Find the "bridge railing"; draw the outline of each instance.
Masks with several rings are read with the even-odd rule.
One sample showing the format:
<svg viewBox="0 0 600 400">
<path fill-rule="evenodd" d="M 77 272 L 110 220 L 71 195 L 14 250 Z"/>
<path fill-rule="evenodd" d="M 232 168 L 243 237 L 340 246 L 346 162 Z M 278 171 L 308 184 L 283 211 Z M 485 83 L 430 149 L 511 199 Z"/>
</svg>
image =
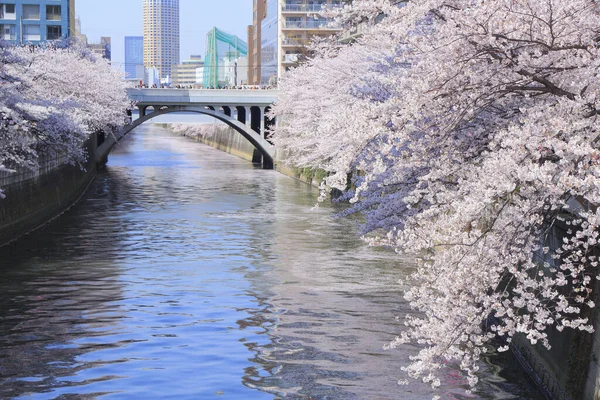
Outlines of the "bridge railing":
<svg viewBox="0 0 600 400">
<path fill-rule="evenodd" d="M 184 86 L 180 87 L 147 87 L 146 85 L 140 86 L 139 85 L 131 89 L 134 90 L 150 90 L 173 91 L 182 91 L 187 90 L 207 92 L 218 92 L 218 93 L 226 91 L 252 91 L 256 90 L 265 91 L 276 91 L 278 90 L 276 86 L 266 85 L 253 85 L 231 86 L 219 88 L 188 87 Z"/>
<path fill-rule="evenodd" d="M 153 106 L 190 105 L 195 104 L 218 107 L 225 105 L 234 106 L 257 106 L 266 107 L 273 104 L 278 96 L 279 90 L 239 90 L 233 89 L 229 90 L 217 89 L 182 89 L 132 88 L 127 90 L 129 98 L 137 103 L 138 107 Z"/>
<path fill-rule="evenodd" d="M 340 26 L 328 20 L 310 20 L 306 21 L 283 21 L 283 29 L 320 29 L 341 30 Z"/>
<path fill-rule="evenodd" d="M 340 2 L 333 2 L 330 4 L 323 3 L 311 4 L 287 4 L 282 6 L 282 12 L 320 12 L 325 8 L 330 9 L 339 8 L 343 7 L 344 4 Z"/>
</svg>

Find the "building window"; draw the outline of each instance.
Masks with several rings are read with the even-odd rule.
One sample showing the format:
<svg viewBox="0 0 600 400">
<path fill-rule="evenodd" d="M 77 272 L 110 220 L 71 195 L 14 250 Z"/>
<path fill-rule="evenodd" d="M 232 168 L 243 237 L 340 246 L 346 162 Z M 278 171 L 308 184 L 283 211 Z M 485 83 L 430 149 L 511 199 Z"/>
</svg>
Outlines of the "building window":
<svg viewBox="0 0 600 400">
<path fill-rule="evenodd" d="M 62 36 L 62 28 L 59 24 L 58 26 L 54 25 L 48 25 L 47 28 L 47 40 L 56 40 L 61 38 Z"/>
<path fill-rule="evenodd" d="M 40 18 L 40 5 L 23 5 L 23 19 L 26 20 L 39 20 Z"/>
<path fill-rule="evenodd" d="M 0 25 L 0 39 L 3 40 L 16 40 L 16 25 L 8 24 L 3 24 L 5 25 Z"/>
<path fill-rule="evenodd" d="M 60 21 L 61 19 L 61 6 L 59 5 L 47 5 L 46 8 L 46 20 L 51 21 Z"/>
<path fill-rule="evenodd" d="M 30 41 L 39 41 L 41 40 L 40 27 L 39 25 L 30 25 L 26 24 L 28 25 L 23 25 L 23 40 Z"/>
<path fill-rule="evenodd" d="M 16 17 L 15 4 L 0 4 L 0 19 L 12 20 L 16 20 Z"/>
<path fill-rule="evenodd" d="M 287 19 L 286 17 L 286 22 L 285 27 L 288 28 L 301 28 L 305 27 L 305 25 L 302 17 L 288 17 Z"/>
</svg>

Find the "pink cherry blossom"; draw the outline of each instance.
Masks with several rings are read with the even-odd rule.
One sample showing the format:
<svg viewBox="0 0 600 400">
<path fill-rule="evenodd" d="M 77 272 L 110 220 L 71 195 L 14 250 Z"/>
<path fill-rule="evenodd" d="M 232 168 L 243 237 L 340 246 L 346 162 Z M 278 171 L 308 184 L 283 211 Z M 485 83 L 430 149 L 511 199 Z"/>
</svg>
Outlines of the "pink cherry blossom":
<svg viewBox="0 0 600 400">
<path fill-rule="evenodd" d="M 76 43 L 68 47 L 61 47 L 49 44 L 45 47 L 26 46 L 16 47 L 3 43 L 0 47 L 0 171 L 14 171 L 21 168 L 37 168 L 39 154 L 60 153 L 69 163 L 80 164 L 88 157 L 81 145 L 91 134 L 100 131 L 111 133 L 123 124 L 127 109 L 130 105 L 126 92 L 127 83 L 123 82 L 121 73 L 111 68 L 106 60 L 97 58 L 86 48 Z"/>
<path fill-rule="evenodd" d="M 389 347 L 410 341 L 424 346 L 406 369 L 409 375 L 439 385 L 439 370 L 452 361 L 465 371 L 471 385 L 476 385 L 478 360 L 497 336 L 508 342 L 517 334 L 548 347 L 547 330 L 569 328 L 592 332 L 590 321 L 580 315 L 594 304 L 591 294 L 598 260 L 594 253 L 600 230 L 600 184 L 598 119 L 600 90 L 599 5 L 595 0 L 413 0 L 407 3 L 388 0 L 356 0 L 336 15 L 342 25 L 367 24 L 360 39 L 344 46 L 334 41 L 315 45 L 313 59 L 284 76 L 280 85 L 282 93 L 273 110 L 280 118 L 273 136 L 279 152 L 294 166 L 325 169 L 329 174 L 322 187 L 324 195 L 336 188 L 353 205 L 346 213 L 359 213 L 364 217 L 363 234 L 368 243 L 394 248 L 398 253 L 414 255 L 417 262 L 404 294 L 416 312 L 407 318 L 407 327 Z"/>
</svg>

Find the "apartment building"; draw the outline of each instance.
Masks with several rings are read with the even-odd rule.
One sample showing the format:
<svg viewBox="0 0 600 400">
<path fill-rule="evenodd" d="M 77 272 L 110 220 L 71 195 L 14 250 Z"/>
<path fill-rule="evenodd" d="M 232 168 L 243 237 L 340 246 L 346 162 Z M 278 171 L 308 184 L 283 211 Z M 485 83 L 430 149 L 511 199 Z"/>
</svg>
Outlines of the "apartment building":
<svg viewBox="0 0 600 400">
<path fill-rule="evenodd" d="M 261 80 L 261 27 L 262 21 L 266 16 L 266 4 L 267 0 L 253 0 L 253 25 L 248 26 L 248 83 L 251 85 L 259 85 Z"/>
<path fill-rule="evenodd" d="M 197 69 L 203 67 L 204 63 L 202 60 L 202 56 L 198 55 L 191 55 L 189 60 L 185 60 L 180 64 L 173 66 L 172 73 L 173 71 L 172 82 L 173 86 L 179 85 L 183 86 L 187 86 L 191 85 L 194 86 L 202 84 L 202 80 L 198 81 L 197 76 Z"/>
<path fill-rule="evenodd" d="M 160 80 L 165 83 L 169 83 L 172 78 L 172 66 L 176 65 L 180 63 L 180 25 L 179 0 L 143 0 L 143 25 L 144 47 L 144 64 L 147 69 L 157 69 Z"/>
<path fill-rule="evenodd" d="M 343 0 L 266 0 L 264 17 L 261 21 L 260 36 L 261 46 L 259 63 L 260 67 L 261 85 L 275 85 L 285 71 L 302 61 L 307 54 L 306 45 L 316 36 L 329 36 L 340 31 L 337 27 L 331 26 L 330 21 L 318 15 L 323 6 L 332 7 L 340 7 L 345 1 Z"/>
<path fill-rule="evenodd" d="M 75 31 L 75 0 L 0 0 L 0 39 L 18 44 L 39 44 L 49 41 L 70 37 Z"/>
</svg>

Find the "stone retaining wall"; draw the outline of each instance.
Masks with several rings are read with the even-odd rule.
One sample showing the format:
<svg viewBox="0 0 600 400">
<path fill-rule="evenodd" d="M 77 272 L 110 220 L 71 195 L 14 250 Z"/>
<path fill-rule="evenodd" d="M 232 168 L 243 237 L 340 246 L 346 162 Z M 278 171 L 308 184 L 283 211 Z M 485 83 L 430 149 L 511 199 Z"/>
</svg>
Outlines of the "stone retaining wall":
<svg viewBox="0 0 600 400">
<path fill-rule="evenodd" d="M 229 153 L 251 162 L 255 156 L 255 148 L 250 142 L 232 128 L 224 124 L 217 123 L 213 124 L 183 124 L 157 123 L 154 125 L 173 131 L 173 132 L 193 139 L 199 142 Z"/>
<path fill-rule="evenodd" d="M 0 245 L 6 244 L 39 227 L 62 213 L 78 200 L 96 174 L 96 160 L 94 156 L 96 147 L 96 137 L 94 136 L 87 141 L 84 145 L 90 155 L 87 163 L 82 167 L 64 164 L 48 168 L 43 164 L 36 173 L 25 172 L 19 176 L 18 172 L 13 182 L 2 186 L 6 197 L 0 200 Z"/>
<path fill-rule="evenodd" d="M 218 123 L 214 124 L 184 124 L 156 123 L 155 125 L 168 129 L 175 133 L 190 137 L 199 142 L 221 150 L 244 159 L 252 162 L 256 159 L 257 153 L 256 149 L 240 134 L 230 127 L 225 124 Z M 323 171 L 316 171 L 306 168 L 296 168 L 288 166 L 284 162 L 284 158 L 276 156 L 274 168 L 279 172 L 285 175 L 309 184 L 315 187 L 319 186 L 324 175 Z M 185 125 L 188 125 L 190 129 L 185 129 Z"/>
</svg>

